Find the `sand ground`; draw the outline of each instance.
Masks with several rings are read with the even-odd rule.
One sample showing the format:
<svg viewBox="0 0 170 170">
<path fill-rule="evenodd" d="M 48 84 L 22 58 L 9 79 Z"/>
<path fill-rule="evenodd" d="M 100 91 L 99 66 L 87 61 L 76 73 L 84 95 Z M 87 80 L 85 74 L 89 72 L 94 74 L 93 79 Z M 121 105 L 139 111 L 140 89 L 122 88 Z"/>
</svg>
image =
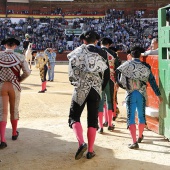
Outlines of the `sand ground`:
<svg viewBox="0 0 170 170">
<path fill-rule="evenodd" d="M 39 76 L 39 71 L 33 67 L 32 73 L 30 77 L 22 83 L 23 90 L 21 95 L 20 110 L 20 118 L 18 128 L 20 135 L 17 141 L 11 141 L 11 126 L 9 118 L 8 120 L 6 135 L 8 147 L 3 150 L 0 150 L 0 170 L 79 170 L 141 170 L 170 170 L 170 143 L 164 137 L 146 129 L 144 133 L 144 139 L 140 146 L 140 150 L 129 150 L 127 146 L 131 141 L 129 132 L 126 128 L 126 110 L 121 104 L 124 98 L 124 91 L 120 89 L 118 95 L 120 113 L 118 118 L 115 123 L 116 127 L 114 131 L 110 133 L 105 127 L 103 135 L 97 133 L 95 144 L 95 148 L 96 156 L 90 160 L 86 160 L 85 155 L 79 160 L 75 160 L 74 157 L 78 147 L 77 141 L 72 129 L 69 128 L 67 123 L 70 103 L 73 88 L 68 81 L 67 64 L 57 64 L 55 68 L 55 78 L 54 82 L 47 82 L 47 92 L 44 94 L 37 93 L 40 89 L 41 82 Z M 86 130 L 87 132 L 86 119 L 86 109 L 85 109 L 82 116 L 82 123 L 84 131 L 84 138 L 87 143 Z"/>
</svg>

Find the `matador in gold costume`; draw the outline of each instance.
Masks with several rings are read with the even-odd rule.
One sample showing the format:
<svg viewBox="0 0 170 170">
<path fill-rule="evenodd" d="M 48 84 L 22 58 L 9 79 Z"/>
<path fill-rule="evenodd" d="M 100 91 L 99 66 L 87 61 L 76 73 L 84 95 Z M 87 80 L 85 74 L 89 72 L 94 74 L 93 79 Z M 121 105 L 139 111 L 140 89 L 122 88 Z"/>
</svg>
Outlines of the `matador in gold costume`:
<svg viewBox="0 0 170 170">
<path fill-rule="evenodd" d="M 37 55 L 35 59 L 36 61 L 36 68 L 39 68 L 41 81 L 42 81 L 42 90 L 37 93 L 45 93 L 46 90 L 47 92 L 46 85 L 46 80 L 47 82 L 46 77 L 48 68 L 47 66 L 47 62 L 49 67 L 50 64 L 48 58 L 48 57 L 45 53 L 41 52 L 38 54 Z"/>
</svg>

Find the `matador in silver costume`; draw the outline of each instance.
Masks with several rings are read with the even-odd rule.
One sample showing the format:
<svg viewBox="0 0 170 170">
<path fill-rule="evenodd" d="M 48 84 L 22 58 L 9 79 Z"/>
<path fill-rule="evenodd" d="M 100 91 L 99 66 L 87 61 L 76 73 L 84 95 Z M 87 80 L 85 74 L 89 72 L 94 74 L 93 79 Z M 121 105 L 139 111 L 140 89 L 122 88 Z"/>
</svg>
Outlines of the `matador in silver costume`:
<svg viewBox="0 0 170 170">
<path fill-rule="evenodd" d="M 83 155 L 84 152 L 88 149 L 86 156 L 87 159 L 91 159 L 95 156 L 94 147 L 96 132 L 98 124 L 98 110 L 100 98 L 102 90 L 103 83 L 105 79 L 105 72 L 108 68 L 106 64 L 105 58 L 107 58 L 106 52 L 102 50 L 95 47 L 95 43 L 97 40 L 96 32 L 90 31 L 83 35 L 84 44 L 77 48 L 75 50 L 68 54 L 69 64 L 69 79 L 71 83 L 75 87 L 73 93 L 69 116 L 69 125 L 73 130 L 78 140 L 79 146 L 75 156 L 76 160 L 80 159 Z M 80 119 L 84 108 L 87 103 L 87 121 L 88 131 L 87 129 L 88 147 L 84 140 L 83 135 L 83 131 Z M 109 75 L 107 81 L 109 80 Z"/>
</svg>

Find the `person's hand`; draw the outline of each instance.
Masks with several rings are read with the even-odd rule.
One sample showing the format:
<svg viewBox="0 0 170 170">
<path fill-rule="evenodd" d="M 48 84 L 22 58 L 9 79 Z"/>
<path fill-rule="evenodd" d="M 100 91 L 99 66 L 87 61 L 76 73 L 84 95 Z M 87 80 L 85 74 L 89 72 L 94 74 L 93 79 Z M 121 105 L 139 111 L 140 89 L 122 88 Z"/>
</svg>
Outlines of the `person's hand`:
<svg viewBox="0 0 170 170">
<path fill-rule="evenodd" d="M 119 86 L 118 83 L 115 83 L 115 91 L 118 91 Z"/>
<path fill-rule="evenodd" d="M 160 103 L 164 102 L 163 101 L 163 98 L 160 96 L 158 96 L 159 102 Z"/>
<path fill-rule="evenodd" d="M 48 69 L 51 69 L 51 66 L 48 66 Z"/>
</svg>

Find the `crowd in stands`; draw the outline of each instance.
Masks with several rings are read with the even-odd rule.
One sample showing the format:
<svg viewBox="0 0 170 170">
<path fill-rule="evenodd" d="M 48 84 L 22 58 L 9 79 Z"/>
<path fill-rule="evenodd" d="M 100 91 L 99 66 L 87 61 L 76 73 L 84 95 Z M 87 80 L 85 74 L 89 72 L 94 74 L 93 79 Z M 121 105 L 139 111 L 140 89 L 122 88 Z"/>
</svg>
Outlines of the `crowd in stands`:
<svg viewBox="0 0 170 170">
<path fill-rule="evenodd" d="M 32 11 L 32 14 L 37 15 L 35 14 L 42 15 L 59 15 L 63 16 L 68 15 L 97 15 L 100 13 L 97 11 L 87 11 L 82 9 L 74 11 L 68 10 L 64 12 L 63 12 L 62 8 L 57 7 L 56 9 L 52 9 L 51 11 L 42 11 L 38 10 Z M 7 12 L 7 14 L 29 14 L 31 13 L 27 10 L 22 10 L 18 11 L 10 9 L 8 9 Z"/>
<path fill-rule="evenodd" d="M 80 29 L 80 28 L 84 31 L 93 30 L 99 33 L 100 37 L 107 37 L 112 39 L 114 43 L 113 46 L 121 50 L 126 51 L 132 43 L 139 44 L 146 49 L 148 48 L 151 42 L 152 38 L 157 37 L 157 23 L 147 19 L 141 21 L 144 11 L 138 11 L 132 15 L 125 16 L 122 10 L 109 9 L 106 13 L 105 17 L 97 19 L 93 18 L 82 18 L 78 17 L 72 20 L 71 28 L 74 29 Z M 21 47 L 26 35 L 27 32 L 30 36 L 30 40 L 33 44 L 33 49 L 38 50 L 43 50 L 47 48 L 53 48 L 62 51 L 67 50 L 72 50 L 79 46 L 82 42 L 80 41 L 79 36 L 73 33 L 69 35 L 65 35 L 65 29 L 68 28 L 68 20 L 61 16 L 60 18 L 51 19 L 47 17 L 38 19 L 30 18 L 25 19 L 27 20 L 21 20 L 17 23 L 12 23 L 10 19 L 0 20 L 0 38 L 1 40 L 5 38 L 11 37 L 15 37 L 21 41 Z M 63 10 L 59 8 L 54 12 L 58 14 Z M 67 41 L 71 41 L 74 42 L 70 45 Z M 150 28 L 150 32 L 145 32 Z"/>
</svg>

